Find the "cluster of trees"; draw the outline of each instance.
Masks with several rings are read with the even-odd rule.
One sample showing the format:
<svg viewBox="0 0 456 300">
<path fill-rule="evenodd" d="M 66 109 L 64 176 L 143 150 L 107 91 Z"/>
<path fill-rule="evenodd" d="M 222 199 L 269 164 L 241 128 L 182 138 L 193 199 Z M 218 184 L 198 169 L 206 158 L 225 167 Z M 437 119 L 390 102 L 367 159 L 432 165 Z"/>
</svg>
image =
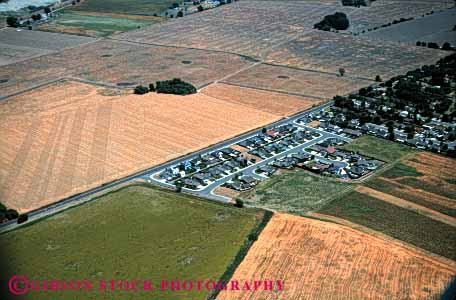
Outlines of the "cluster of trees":
<svg viewBox="0 0 456 300">
<path fill-rule="evenodd" d="M 178 78 L 173 78 L 175 79 L 162 81 L 157 81 L 155 86 L 151 83 L 148 87 L 140 85 L 135 87 L 134 92 L 136 94 L 142 95 L 150 92 L 154 92 L 167 94 L 184 95 L 193 94 L 197 92 L 197 89 L 193 85 L 182 80 Z"/>
<path fill-rule="evenodd" d="M 315 24 L 313 28 L 326 31 L 330 31 L 331 29 L 340 30 L 344 30 L 348 29 L 349 25 L 349 21 L 345 13 L 337 12 L 334 14 L 325 16 L 323 20 L 320 22 Z"/>
<path fill-rule="evenodd" d="M 19 25 L 19 19 L 16 17 L 12 16 L 8 16 L 6 20 L 7 25 L 11 27 L 17 28 Z"/>
<path fill-rule="evenodd" d="M 432 42 L 427 43 L 425 42 L 417 41 L 416 44 L 416 46 L 429 47 L 427 48 L 438 49 L 449 51 L 453 50 L 453 48 L 449 42 L 447 42 L 443 43 L 442 47 L 439 46 L 438 43 Z"/>
<path fill-rule="evenodd" d="M 358 7 L 363 6 L 367 6 L 367 4 L 366 0 L 342 0 L 342 5 L 345 6 L 353 6 Z"/>
</svg>

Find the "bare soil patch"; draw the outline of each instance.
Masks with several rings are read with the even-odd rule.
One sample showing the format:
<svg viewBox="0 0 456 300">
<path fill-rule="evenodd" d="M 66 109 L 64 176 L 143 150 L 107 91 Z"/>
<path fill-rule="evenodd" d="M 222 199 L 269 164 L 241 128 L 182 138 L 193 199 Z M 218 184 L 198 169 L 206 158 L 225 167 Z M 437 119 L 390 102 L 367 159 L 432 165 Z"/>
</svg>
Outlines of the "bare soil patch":
<svg viewBox="0 0 456 300">
<path fill-rule="evenodd" d="M 133 95 L 125 95 L 115 96 L 116 93 L 107 93 L 105 88 L 74 82 L 64 82 L 48 86 L 14 97 L 0 103 L 0 134 L 4 141 L 0 146 L 0 193 L 3 203 L 22 212 L 29 211 L 77 193 L 202 148 L 275 121 L 281 117 L 262 111 L 199 94 L 184 97 L 151 93 L 143 96 Z"/>
</svg>

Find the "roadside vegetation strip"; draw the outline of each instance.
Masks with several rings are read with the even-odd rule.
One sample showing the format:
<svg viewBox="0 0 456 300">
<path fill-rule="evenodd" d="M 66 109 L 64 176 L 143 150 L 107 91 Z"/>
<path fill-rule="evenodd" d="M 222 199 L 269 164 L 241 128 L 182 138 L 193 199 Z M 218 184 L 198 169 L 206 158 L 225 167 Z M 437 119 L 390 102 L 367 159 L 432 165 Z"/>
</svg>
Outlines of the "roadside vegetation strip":
<svg viewBox="0 0 456 300">
<path fill-rule="evenodd" d="M 254 277 L 261 273 L 261 277 L 285 281 L 283 291 L 222 291 L 216 298 L 222 300 L 255 300 L 268 299 L 311 300 L 343 299 L 348 300 L 362 299 L 369 300 L 410 299 L 432 299 L 442 291 L 456 270 L 456 263 L 446 264 L 448 260 L 433 256 L 389 240 L 338 224 L 279 213 L 275 213 L 232 277 L 240 280 Z"/>
<path fill-rule="evenodd" d="M 265 219 L 263 211 L 247 208 L 239 209 L 229 205 L 224 205 L 177 193 L 142 185 L 133 185 L 116 190 L 101 196 L 82 206 L 73 208 L 26 227 L 0 235 L 0 240 L 15 272 L 26 274 L 30 278 L 57 278 L 61 280 L 84 279 L 98 280 L 125 279 L 150 279 L 154 285 L 158 290 L 161 280 L 185 280 L 208 279 L 217 280 L 226 270 L 248 238 L 260 229 Z M 143 293 L 137 296 L 144 299 L 182 298 L 198 300 L 205 299 L 207 290 L 187 292 L 163 292 Z M 90 291 L 90 295 L 80 291 L 76 294 L 60 293 L 53 295 L 53 299 L 78 299 L 90 296 L 106 299 L 118 299 L 118 293 L 106 293 Z M 33 295 L 35 299 L 40 300 L 50 296 L 45 293 L 38 293 Z M 54 235 L 55 231 L 60 233 L 58 238 Z"/>
<path fill-rule="evenodd" d="M 442 256 L 456 260 L 456 228 L 441 222 L 432 219 L 415 211 L 402 208 L 396 205 L 390 204 L 367 195 L 354 191 L 341 198 L 329 203 L 318 212 L 325 214 L 331 215 L 348 220 L 384 233 L 393 237 Z"/>
<path fill-rule="evenodd" d="M 272 217 L 274 213 L 265 209 L 262 218 L 261 216 L 261 221 L 257 222 L 256 226 L 253 228 L 245 240 L 244 243 L 239 250 L 234 259 L 228 266 L 224 273 L 220 278 L 219 281 L 224 282 L 228 282 L 233 276 L 236 270 L 242 262 L 250 249 L 257 239 Z M 217 290 L 208 297 L 209 300 L 217 300 L 217 297 L 221 290 Z"/>
</svg>

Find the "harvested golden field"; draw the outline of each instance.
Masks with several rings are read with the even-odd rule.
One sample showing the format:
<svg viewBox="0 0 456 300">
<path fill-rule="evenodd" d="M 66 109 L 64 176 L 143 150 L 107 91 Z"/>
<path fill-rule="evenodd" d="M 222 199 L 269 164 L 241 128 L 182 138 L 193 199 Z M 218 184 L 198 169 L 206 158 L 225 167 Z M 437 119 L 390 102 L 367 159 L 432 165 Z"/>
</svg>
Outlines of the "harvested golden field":
<svg viewBox="0 0 456 300">
<path fill-rule="evenodd" d="M 325 73 L 273 65 L 265 64 L 261 64 L 240 72 L 222 81 L 223 82 L 239 86 L 255 88 L 294 94 L 319 100 L 329 99 L 336 95 L 343 95 L 358 90 L 363 87 L 370 85 L 371 81 L 357 78 L 341 77 L 334 74 Z"/>
<path fill-rule="evenodd" d="M 318 105 L 322 101 L 315 99 L 281 93 L 260 90 L 251 88 L 247 88 L 225 84 L 217 83 L 209 86 L 202 91 L 206 95 L 216 98 L 247 106 L 267 112 L 284 116 L 288 116 L 310 108 L 314 105 Z"/>
<path fill-rule="evenodd" d="M 369 300 L 394 299 L 401 300 L 436 299 L 456 271 L 456 262 L 431 256 L 393 240 L 387 240 L 347 227 L 336 224 L 284 214 L 275 214 L 252 247 L 232 278 L 240 281 L 255 278 L 263 278 L 285 281 L 284 291 L 223 291 L 217 298 L 221 300 L 252 300 L 256 299 L 267 300 L 277 299 L 284 300 L 326 299 L 341 300 Z"/>
<path fill-rule="evenodd" d="M 3 203 L 22 212 L 28 211 L 146 168 L 232 137 L 246 131 L 263 126 L 280 118 L 279 116 L 200 94 L 185 97 L 151 93 L 143 96 L 133 95 L 116 95 L 117 91 L 75 82 L 60 82 L 9 99 L 0 103 L 0 133 L 3 141 L 0 146 L 0 197 Z"/>
</svg>

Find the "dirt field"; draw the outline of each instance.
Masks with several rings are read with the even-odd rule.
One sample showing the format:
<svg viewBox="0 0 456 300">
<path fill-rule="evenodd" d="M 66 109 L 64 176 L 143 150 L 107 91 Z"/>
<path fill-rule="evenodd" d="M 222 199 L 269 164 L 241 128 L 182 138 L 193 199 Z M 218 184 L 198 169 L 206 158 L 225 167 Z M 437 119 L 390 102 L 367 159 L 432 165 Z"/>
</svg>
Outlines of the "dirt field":
<svg viewBox="0 0 456 300">
<path fill-rule="evenodd" d="M 400 44 L 396 42 L 378 41 L 372 41 L 360 36 L 353 36 L 315 30 L 299 38 L 274 49 L 267 57 L 267 62 L 313 70 L 334 73 L 338 73 L 339 68 L 345 68 L 345 76 L 363 77 L 372 80 L 378 75 L 385 79 L 404 73 L 426 64 L 433 64 L 440 58 L 446 56 L 449 52 Z"/>
<path fill-rule="evenodd" d="M 44 87 L 0 103 L 0 132 L 3 142 L 0 146 L 0 187 L 2 203 L 23 212 L 36 208 L 109 181 L 116 179 L 187 153 L 221 141 L 249 130 L 266 125 L 280 118 L 276 115 L 226 101 L 220 100 L 201 94 L 197 94 L 185 97 L 159 94 L 113 96 L 113 91 L 80 83 L 68 82 Z"/>
<path fill-rule="evenodd" d="M 343 95 L 347 93 L 355 91 L 372 83 L 370 81 L 345 77 L 340 77 L 334 74 L 330 74 L 308 71 L 285 67 L 265 64 L 261 64 L 248 69 L 224 80 L 224 82 L 237 85 L 262 89 L 279 91 L 298 94 L 322 100 L 331 98 L 336 95 Z"/>
<path fill-rule="evenodd" d="M 240 280 L 258 277 L 285 281 L 284 292 L 225 291 L 217 297 L 221 300 L 251 300 L 256 299 L 267 300 L 278 299 L 283 300 L 328 299 L 343 300 L 360 299 L 367 300 L 396 299 L 401 300 L 436 299 L 451 277 L 456 271 L 456 263 L 426 255 L 403 246 L 398 242 L 378 238 L 344 226 L 285 214 L 275 214 L 234 274 L 233 279 Z"/>
<path fill-rule="evenodd" d="M 19 31 L 12 28 L 7 28 L 0 30 L 0 66 L 15 63 L 38 56 L 52 53 L 65 48 L 71 47 L 95 41 L 95 40 L 87 37 L 77 37 L 66 35 L 52 33 L 38 32 L 26 30 Z"/>
<path fill-rule="evenodd" d="M 70 76 L 92 81 L 121 86 L 134 86 L 138 84 L 146 84 L 160 80 L 166 80 L 178 77 L 198 87 L 204 85 L 221 78 L 251 64 L 251 63 L 236 55 L 221 53 L 208 52 L 200 50 L 182 49 L 165 47 L 134 44 L 109 40 L 103 40 L 76 48 L 65 50 L 61 52 L 29 60 L 0 68 L 0 78 L 9 79 L 4 83 L 0 83 L 0 97 L 8 95 L 56 79 Z"/>
<path fill-rule="evenodd" d="M 226 84 L 217 83 L 209 86 L 201 92 L 207 95 L 216 98 L 247 106 L 267 112 L 284 116 L 288 116 L 303 110 L 309 109 L 313 105 L 317 105 L 322 102 L 316 99 L 290 95 L 282 93 L 272 92 L 249 88 L 245 88 Z"/>
</svg>

